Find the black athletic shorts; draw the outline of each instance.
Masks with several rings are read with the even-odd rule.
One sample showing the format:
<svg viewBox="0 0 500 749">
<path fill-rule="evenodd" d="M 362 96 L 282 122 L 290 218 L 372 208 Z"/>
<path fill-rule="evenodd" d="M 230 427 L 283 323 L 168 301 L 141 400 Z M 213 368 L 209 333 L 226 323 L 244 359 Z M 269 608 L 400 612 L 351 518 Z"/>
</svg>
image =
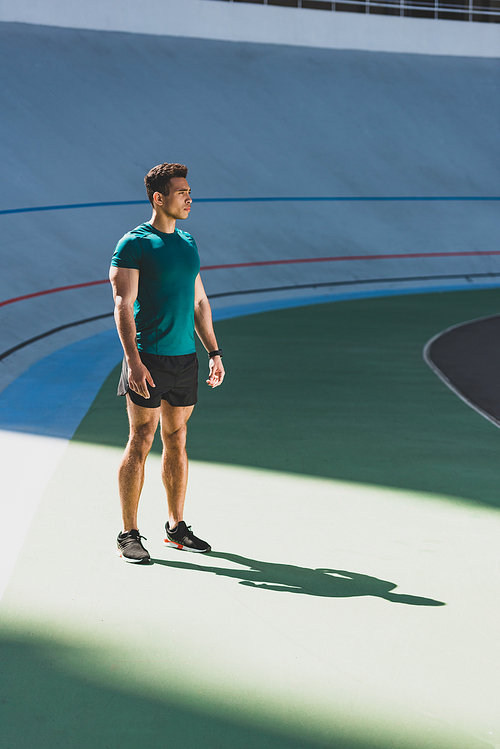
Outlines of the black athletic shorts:
<svg viewBox="0 0 500 749">
<path fill-rule="evenodd" d="M 118 397 L 128 394 L 134 404 L 147 408 L 158 408 L 163 398 L 172 406 L 180 407 L 194 405 L 197 401 L 198 377 L 198 362 L 196 353 L 176 356 L 168 356 L 151 354 L 139 351 L 140 359 L 150 372 L 155 386 L 154 388 L 147 384 L 150 394 L 150 398 L 146 399 L 129 389 L 128 376 L 128 368 L 125 357 L 122 364 L 122 370 L 117 392 Z"/>
</svg>

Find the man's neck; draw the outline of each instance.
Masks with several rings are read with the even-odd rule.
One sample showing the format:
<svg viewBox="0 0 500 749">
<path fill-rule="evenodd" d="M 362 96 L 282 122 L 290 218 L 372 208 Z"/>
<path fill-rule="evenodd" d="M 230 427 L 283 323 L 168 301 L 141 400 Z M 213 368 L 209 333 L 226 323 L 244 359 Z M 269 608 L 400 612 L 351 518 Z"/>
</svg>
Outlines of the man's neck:
<svg viewBox="0 0 500 749">
<path fill-rule="evenodd" d="M 176 226 L 176 219 L 173 218 L 164 214 L 161 214 L 154 210 L 153 211 L 152 217 L 149 223 L 156 229 L 161 232 L 166 233 L 174 233 Z"/>
</svg>

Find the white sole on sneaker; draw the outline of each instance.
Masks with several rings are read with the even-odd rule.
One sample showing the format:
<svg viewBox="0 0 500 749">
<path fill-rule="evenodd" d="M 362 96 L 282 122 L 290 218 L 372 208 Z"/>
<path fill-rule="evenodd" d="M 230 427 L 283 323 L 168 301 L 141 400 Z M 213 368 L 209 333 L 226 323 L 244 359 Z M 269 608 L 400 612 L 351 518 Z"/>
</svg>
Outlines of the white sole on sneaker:
<svg viewBox="0 0 500 749">
<path fill-rule="evenodd" d="M 178 550 L 182 550 L 195 553 L 206 553 L 211 550 L 211 548 L 207 549 L 196 549 L 185 546 L 176 542 L 170 541 L 167 537 L 164 541 L 164 545 L 169 548 L 173 548 Z"/>
</svg>

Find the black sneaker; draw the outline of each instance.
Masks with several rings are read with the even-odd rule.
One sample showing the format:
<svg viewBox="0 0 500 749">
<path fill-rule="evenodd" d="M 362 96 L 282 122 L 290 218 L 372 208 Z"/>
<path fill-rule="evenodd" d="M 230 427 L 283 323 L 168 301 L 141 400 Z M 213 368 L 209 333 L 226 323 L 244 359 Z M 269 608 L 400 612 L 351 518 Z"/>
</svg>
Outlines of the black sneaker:
<svg viewBox="0 0 500 749">
<path fill-rule="evenodd" d="M 125 562 L 148 564 L 150 561 L 150 556 L 148 552 L 143 546 L 141 542 L 141 538 L 146 538 L 139 534 L 138 530 L 134 529 L 126 533 L 120 533 L 117 538 L 117 556 L 121 557 Z"/>
<path fill-rule="evenodd" d="M 211 551 L 211 546 L 206 542 L 196 537 L 191 530 L 191 526 L 186 526 L 185 521 L 180 521 L 173 532 L 169 529 L 169 523 L 167 522 L 165 527 L 166 535 L 164 542 L 165 546 L 187 551 L 202 553 Z"/>
</svg>

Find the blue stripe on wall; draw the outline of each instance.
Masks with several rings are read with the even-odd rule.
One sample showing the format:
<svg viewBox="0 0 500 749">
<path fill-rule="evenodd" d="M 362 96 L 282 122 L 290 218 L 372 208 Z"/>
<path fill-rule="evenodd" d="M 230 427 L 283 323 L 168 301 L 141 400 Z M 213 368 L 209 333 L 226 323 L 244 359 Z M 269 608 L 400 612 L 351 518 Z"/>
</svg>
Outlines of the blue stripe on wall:
<svg viewBox="0 0 500 749">
<path fill-rule="evenodd" d="M 234 202 L 238 203 L 251 202 L 311 202 L 376 201 L 487 201 L 500 201 L 500 196 L 383 196 L 361 197 L 327 197 L 317 196 L 315 197 L 262 197 L 218 198 L 195 198 L 192 202 L 203 203 L 223 203 Z M 142 200 L 114 201 L 68 204 L 8 209 L 0 210 L 0 215 L 48 211 L 133 205 L 149 204 L 148 200 Z"/>
</svg>

